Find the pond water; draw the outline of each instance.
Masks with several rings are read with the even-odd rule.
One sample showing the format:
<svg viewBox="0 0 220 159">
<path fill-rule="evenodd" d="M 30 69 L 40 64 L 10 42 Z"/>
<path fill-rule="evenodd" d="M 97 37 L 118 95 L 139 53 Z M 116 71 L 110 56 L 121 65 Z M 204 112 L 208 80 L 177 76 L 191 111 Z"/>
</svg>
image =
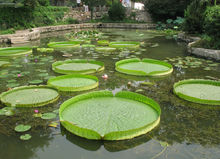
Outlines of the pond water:
<svg viewBox="0 0 220 159">
<path fill-rule="evenodd" d="M 72 49 L 57 51 L 53 53 L 23 56 L 11 59 L 11 66 L 0 69 L 0 92 L 4 92 L 10 87 L 28 85 L 29 81 L 36 80 L 42 80 L 46 84 L 47 79 L 53 76 L 58 76 L 59 74 L 53 72 L 51 68 L 52 63 L 59 60 L 72 59 L 96 59 L 105 63 L 105 71 L 95 74 L 100 79 L 100 86 L 94 90 L 109 90 L 115 92 L 126 90 L 139 93 L 147 96 L 158 102 L 161 107 L 162 112 L 160 124 L 155 129 L 148 133 L 130 140 L 118 141 L 94 141 L 81 138 L 67 132 L 59 123 L 59 118 L 49 120 L 33 117 L 35 108 L 17 108 L 13 116 L 0 116 L 0 159 L 56 159 L 65 158 L 88 159 L 156 159 L 187 159 L 192 158 L 197 159 L 220 159 L 220 107 L 208 105 L 197 104 L 185 101 L 175 96 L 172 92 L 172 87 L 175 82 L 184 79 L 199 78 L 206 79 L 214 77 L 220 79 L 220 65 L 218 62 L 195 57 L 188 57 L 184 43 L 177 43 L 174 39 L 142 30 L 134 30 L 104 29 L 100 31 L 104 33 L 103 39 L 107 39 L 110 41 L 136 41 L 145 42 L 145 45 L 136 50 L 125 50 L 114 52 L 97 52 L 93 49 L 86 48 L 80 49 Z M 155 78 L 131 76 L 119 73 L 114 70 L 114 63 L 122 59 L 131 57 L 150 58 L 161 60 L 165 60 L 176 66 L 173 73 L 164 77 L 153 77 Z M 21 141 L 18 137 L 22 134 L 14 132 L 14 127 L 18 124 L 30 124 L 32 127 L 28 133 L 33 137 L 28 141 Z M 40 108 L 36 108 L 42 113 L 51 112 L 59 108 L 61 103 L 79 93 L 62 94 L 60 99 L 56 103 Z M 56 36 L 41 38 L 40 43 L 40 47 L 46 47 L 48 42 L 66 40 L 62 33 Z M 47 126 L 53 121 L 59 124 L 56 128 Z M 143 86 L 139 83 L 144 82 L 153 82 L 153 85 Z M 102 74 L 106 74 L 110 77 L 106 80 L 102 79 Z M 72 54 L 72 57 L 64 57 L 63 54 Z M 131 86 L 126 84 L 131 81 Z M 151 48 L 149 43 L 152 43 Z"/>
</svg>

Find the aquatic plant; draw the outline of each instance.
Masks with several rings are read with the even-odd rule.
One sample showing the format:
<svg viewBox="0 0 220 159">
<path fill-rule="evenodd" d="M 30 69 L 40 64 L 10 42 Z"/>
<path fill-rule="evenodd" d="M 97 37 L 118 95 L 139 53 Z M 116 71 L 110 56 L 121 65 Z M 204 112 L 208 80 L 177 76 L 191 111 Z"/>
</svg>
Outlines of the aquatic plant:
<svg viewBox="0 0 220 159">
<path fill-rule="evenodd" d="M 55 102 L 59 97 L 59 95 L 57 91 L 54 88 L 42 85 L 40 86 L 36 86 L 30 85 L 32 86 L 27 86 L 17 87 L 5 92 L 4 92 L 0 95 L 0 99 L 2 103 L 8 106 L 21 107 L 35 107 L 47 105 L 47 104 Z"/>
<path fill-rule="evenodd" d="M 149 59 L 145 58 L 141 60 L 138 58 L 133 58 L 131 59 L 127 59 L 116 62 L 115 67 L 115 69 L 119 72 L 132 75 L 141 76 L 158 76 L 170 74 L 173 70 L 173 66 L 168 63 L 162 61 L 151 59 Z"/>
<path fill-rule="evenodd" d="M 59 113 L 61 124 L 69 131 L 77 135 L 88 139 L 105 140 L 119 140 L 130 139 L 137 136 L 144 134 L 150 131 L 157 126 L 160 120 L 160 112 L 161 114 L 160 106 L 156 102 L 149 98 L 145 96 L 136 93 L 130 92 L 119 92 L 114 95 L 109 91 L 100 91 L 96 92 L 93 92 L 80 95 L 77 96 L 68 100 L 61 105 Z"/>
<path fill-rule="evenodd" d="M 97 77 L 89 75 L 76 74 L 72 74 L 70 75 L 66 75 L 60 76 L 53 78 L 52 78 L 48 80 L 48 85 L 53 87 L 59 90 L 60 91 L 66 91 L 70 92 L 81 91 L 92 89 L 97 87 L 99 83 Z"/>
<path fill-rule="evenodd" d="M 183 80 L 178 82 L 174 84 L 173 92 L 179 97 L 188 101 L 189 101 L 202 104 L 216 105 L 220 105 L 220 82 L 218 81 L 209 80 L 199 79 L 190 79 L 186 80 Z"/>
<path fill-rule="evenodd" d="M 99 61 L 92 60 L 80 59 L 71 59 L 73 60 L 59 61 L 58 61 L 52 64 L 52 68 L 55 72 L 63 74 L 72 74 L 76 73 L 85 74 L 89 74 L 102 71 L 103 69 L 104 71 L 104 63 Z"/>
</svg>

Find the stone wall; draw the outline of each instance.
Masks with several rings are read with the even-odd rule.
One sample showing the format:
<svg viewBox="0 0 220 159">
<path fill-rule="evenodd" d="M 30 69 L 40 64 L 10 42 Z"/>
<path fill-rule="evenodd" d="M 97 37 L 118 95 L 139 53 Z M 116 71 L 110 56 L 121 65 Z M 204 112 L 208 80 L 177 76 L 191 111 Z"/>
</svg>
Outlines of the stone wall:
<svg viewBox="0 0 220 159">
<path fill-rule="evenodd" d="M 178 39 L 180 40 L 188 43 L 187 46 L 187 51 L 191 54 L 203 57 L 212 58 L 210 59 L 220 60 L 220 50 L 207 49 L 203 48 L 199 48 L 193 47 L 193 43 L 194 44 L 200 40 L 202 39 L 198 37 L 194 37 L 184 34 L 186 33 L 182 33 L 178 35 Z"/>
<path fill-rule="evenodd" d="M 17 31 L 15 34 L 0 35 L 0 43 L 9 43 L 16 44 L 29 42 L 33 40 L 36 40 L 40 38 L 41 34 L 45 33 L 61 31 L 78 29 L 89 28 L 116 28 L 135 29 L 154 29 L 156 25 L 152 24 L 136 24 L 118 23 L 84 23 L 82 24 L 74 24 L 66 25 L 52 26 L 40 27 L 32 29 L 32 31 L 28 30 Z"/>
</svg>

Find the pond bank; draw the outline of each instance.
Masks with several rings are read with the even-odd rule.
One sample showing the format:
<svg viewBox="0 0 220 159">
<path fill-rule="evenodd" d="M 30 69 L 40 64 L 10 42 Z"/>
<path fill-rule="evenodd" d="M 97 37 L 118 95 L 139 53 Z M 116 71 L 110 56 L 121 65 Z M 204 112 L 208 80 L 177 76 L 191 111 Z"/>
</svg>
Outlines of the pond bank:
<svg viewBox="0 0 220 159">
<path fill-rule="evenodd" d="M 198 37 L 195 37 L 188 35 L 184 33 L 180 33 L 179 35 L 178 33 L 178 40 L 179 40 L 183 41 L 187 43 L 187 49 L 189 53 L 195 55 L 209 58 L 217 60 L 220 60 L 220 50 L 207 49 L 203 48 L 198 48 L 193 46 L 193 44 L 197 43 L 197 42 L 202 39 Z"/>
<path fill-rule="evenodd" d="M 150 23 L 146 24 L 138 24 L 120 23 L 85 23 L 81 24 L 74 24 L 66 25 L 50 26 L 34 28 L 31 30 L 26 30 L 16 31 L 16 33 L 14 34 L 0 35 L 0 43 L 9 43 L 13 44 L 24 43 L 39 39 L 41 35 L 41 34 L 46 33 L 60 31 L 70 30 L 75 29 L 94 28 L 115 28 L 134 29 L 153 29 L 155 28 L 155 24 Z"/>
</svg>

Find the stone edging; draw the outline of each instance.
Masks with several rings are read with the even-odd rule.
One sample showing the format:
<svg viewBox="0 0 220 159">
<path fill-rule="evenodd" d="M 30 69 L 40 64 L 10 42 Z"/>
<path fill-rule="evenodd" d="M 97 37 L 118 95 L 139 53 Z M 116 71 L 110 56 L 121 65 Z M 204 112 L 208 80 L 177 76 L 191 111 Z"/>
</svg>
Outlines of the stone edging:
<svg viewBox="0 0 220 159">
<path fill-rule="evenodd" d="M 137 24 L 119 23 L 84 23 L 82 24 L 71 24 L 67 25 L 49 26 L 43 27 L 33 28 L 31 32 L 28 30 L 19 31 L 15 34 L 0 35 L 0 43 L 10 43 L 14 44 L 30 42 L 30 41 L 39 39 L 41 35 L 41 34 L 51 32 L 62 31 L 75 29 L 92 28 L 116 28 L 135 29 L 153 29 L 155 28 L 155 24 L 150 24 L 152 23 L 146 24 Z"/>
<path fill-rule="evenodd" d="M 187 46 L 187 51 L 191 54 L 193 54 L 199 56 L 211 58 L 216 60 L 220 60 L 220 50 L 207 49 L 203 48 L 198 48 L 191 46 L 200 40 L 202 39 L 198 37 L 194 37 L 184 34 L 186 33 L 181 33 L 179 34 L 178 35 L 178 40 L 184 41 L 184 42 L 188 43 Z"/>
</svg>

